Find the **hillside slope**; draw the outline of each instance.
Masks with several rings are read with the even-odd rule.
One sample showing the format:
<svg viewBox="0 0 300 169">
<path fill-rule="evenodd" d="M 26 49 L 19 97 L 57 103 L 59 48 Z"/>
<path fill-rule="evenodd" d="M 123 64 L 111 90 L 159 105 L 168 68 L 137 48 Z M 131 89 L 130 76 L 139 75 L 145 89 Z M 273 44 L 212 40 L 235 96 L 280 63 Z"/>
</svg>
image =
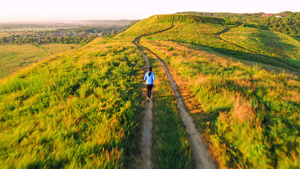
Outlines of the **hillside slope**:
<svg viewBox="0 0 300 169">
<path fill-rule="evenodd" d="M 300 68 L 300 42 L 289 36 L 281 33 L 247 27 L 243 26 L 244 27 L 240 27 L 234 28 L 222 35 L 221 37 L 235 44 L 239 45 L 256 52 L 265 55 L 267 55 L 278 58 L 283 61 Z"/>
<path fill-rule="evenodd" d="M 1 168 L 79 168 L 85 168 L 92 165 L 96 168 L 116 168 L 121 168 L 132 160 L 134 154 L 138 152 L 138 147 L 134 146 L 138 141 L 137 131 L 138 116 L 140 116 L 141 98 L 140 82 L 141 76 L 140 68 L 143 67 L 143 60 L 139 57 L 139 53 L 129 40 L 120 41 L 112 39 L 98 39 L 83 48 L 60 54 L 35 66 L 19 72 L 7 79 L 0 82 L 0 146 L 0 162 Z"/>
</svg>

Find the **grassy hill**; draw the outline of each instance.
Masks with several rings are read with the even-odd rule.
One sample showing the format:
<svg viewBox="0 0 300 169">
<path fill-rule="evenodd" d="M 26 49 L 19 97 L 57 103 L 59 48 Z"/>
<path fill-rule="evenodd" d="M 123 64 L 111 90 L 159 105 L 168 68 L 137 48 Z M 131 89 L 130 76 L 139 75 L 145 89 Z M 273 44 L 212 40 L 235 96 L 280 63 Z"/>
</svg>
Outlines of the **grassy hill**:
<svg viewBox="0 0 300 169">
<path fill-rule="evenodd" d="M 280 60 L 288 63 L 299 68 L 300 68 L 300 42 L 289 36 L 281 33 L 247 27 L 243 26 L 243 27 L 234 28 L 222 35 L 221 37 L 233 43 L 241 46 L 256 52 L 264 55 L 268 55 L 273 57 L 280 58 Z"/>
<path fill-rule="evenodd" d="M 264 38 L 264 41 L 259 42 L 264 45 L 260 48 L 265 52 L 261 53 L 253 53 L 250 40 L 242 42 L 249 45 L 239 46 L 239 43 L 235 44 L 230 43 L 218 38 L 218 34 L 227 28 L 232 28 L 240 24 L 237 22 L 219 18 L 207 17 L 192 15 L 174 15 L 173 21 L 172 20 L 173 15 L 165 15 L 163 16 L 154 16 L 143 21 L 143 24 L 139 25 L 135 25 L 129 29 L 123 34 L 128 35 L 132 34 L 140 36 L 154 31 L 148 27 L 152 27 L 161 30 L 171 27 L 169 26 L 173 23 L 173 27 L 169 31 L 159 34 L 159 36 L 146 37 L 152 40 L 157 40 L 174 41 L 182 43 L 187 43 L 197 45 L 202 47 L 206 47 L 219 53 L 236 58 L 261 63 L 283 68 L 294 71 L 300 71 L 284 63 L 290 63 L 297 68 L 300 68 L 299 63 L 294 58 L 290 59 L 280 59 L 280 61 L 277 61 L 278 55 L 274 55 L 273 50 L 278 50 L 278 48 L 269 46 L 269 42 L 266 40 L 271 40 L 274 36 Z M 279 36 L 283 36 L 286 38 L 275 40 L 282 48 L 282 53 L 287 53 L 292 55 L 291 50 L 292 46 L 298 47 L 299 43 L 291 39 L 286 40 L 288 36 L 282 34 Z M 154 21 L 155 17 L 160 27 L 155 27 L 152 21 Z M 259 38 L 260 34 L 253 34 L 251 38 Z M 263 54 L 272 59 L 267 59 L 259 54 Z M 165 20 L 158 19 L 164 17 L 168 18 Z M 271 31 L 264 31 L 271 34 Z M 298 55 L 298 48 L 295 53 Z M 267 45 L 269 49 L 264 49 Z M 244 39 L 240 39 L 241 42 Z M 284 58 L 284 56 L 280 57 Z"/>
<path fill-rule="evenodd" d="M 300 84 L 299 71 L 285 63 L 289 63 L 298 68 L 299 42 L 288 36 L 257 28 L 241 27 L 239 22 L 218 18 L 190 15 L 156 15 L 138 22 L 127 30 L 113 38 L 103 38 L 97 39 L 82 48 L 59 54 L 32 67 L 21 71 L 6 79 L 0 81 L 0 167 L 23 168 L 90 168 L 125 168 L 139 152 L 138 141 L 140 137 L 138 124 L 142 115 L 143 100 L 141 88 L 144 63 L 137 48 L 131 43 L 135 38 L 142 36 L 141 43 L 159 56 L 169 68 L 201 133 L 211 152 L 221 168 L 299 168 L 300 164 L 300 122 Z M 191 167 L 194 165 L 190 146 L 178 116 L 175 103 L 166 78 L 154 58 L 152 58 L 158 77 L 158 85 L 155 89 L 158 95 L 168 94 L 170 98 L 158 97 L 154 114 L 155 118 L 154 137 L 154 153 L 158 153 L 153 159 L 157 167 L 168 163 L 171 169 L 175 158 L 177 168 Z M 171 141 L 162 131 L 170 135 Z"/>
<path fill-rule="evenodd" d="M 300 87 L 299 74 L 276 73 L 274 67 L 280 67 L 292 70 L 294 69 L 271 59 L 269 57 L 288 58 L 287 53 L 291 52 L 298 53 L 298 43 L 288 36 L 259 29 L 249 28 L 233 28 L 223 36 L 230 41 L 229 35 L 234 34 L 236 30 L 245 29 L 260 33 L 252 34 L 251 38 L 255 39 L 264 36 L 259 45 L 252 47 L 248 37 L 243 37 L 246 33 L 235 37 L 246 41 L 239 41 L 231 37 L 236 42 L 229 43 L 217 38 L 216 34 L 229 27 L 233 26 L 231 22 L 222 19 L 203 17 L 198 17 L 190 15 L 175 15 L 172 28 L 159 34 L 155 34 L 142 38 L 141 43 L 160 56 L 180 83 L 182 93 L 188 93 L 196 97 L 192 100 L 187 95 L 186 100 L 194 104 L 187 104 L 192 112 L 199 112 L 192 115 L 210 148 L 212 153 L 219 163 L 220 168 L 291 168 L 299 166 L 299 156 L 300 150 L 298 150 L 300 125 L 298 121 L 300 117 Z M 124 33 L 145 35 L 139 29 L 135 32 L 134 26 Z M 263 58 L 247 49 L 248 47 L 252 50 L 263 51 L 268 58 Z M 281 53 L 271 54 L 277 49 L 269 44 L 276 41 L 276 45 L 282 49 Z M 239 48 L 240 43 L 248 44 L 243 48 Z M 296 51 L 290 49 L 291 44 L 295 45 Z M 294 59 L 295 66 L 299 66 L 294 58 L 290 57 L 287 59 Z M 275 35 L 280 37 L 273 40 Z M 166 27 L 172 23 L 165 23 Z M 146 22 L 142 26 L 147 27 Z M 164 17 L 174 17 L 169 15 Z"/>
</svg>

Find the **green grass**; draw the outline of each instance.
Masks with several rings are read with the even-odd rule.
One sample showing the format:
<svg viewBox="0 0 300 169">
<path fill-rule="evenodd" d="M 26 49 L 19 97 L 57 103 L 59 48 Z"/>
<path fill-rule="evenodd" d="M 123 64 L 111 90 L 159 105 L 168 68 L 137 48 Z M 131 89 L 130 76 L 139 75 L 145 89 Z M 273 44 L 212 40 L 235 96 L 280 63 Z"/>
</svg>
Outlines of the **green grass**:
<svg viewBox="0 0 300 169">
<path fill-rule="evenodd" d="M 300 42 L 300 37 L 292 37 L 299 42 Z"/>
<path fill-rule="evenodd" d="M 231 42 L 239 45 L 256 52 L 262 54 L 273 57 L 281 58 L 281 60 L 300 68 L 300 42 L 294 39 L 287 35 L 266 30 L 262 30 L 253 28 L 243 27 L 236 27 L 238 28 L 233 28 L 228 32 L 222 35 L 221 37 Z"/>
<path fill-rule="evenodd" d="M 1 168 L 121 168 L 126 167 L 139 151 L 138 142 L 139 138 L 137 125 L 141 110 L 141 93 L 140 86 L 142 77 L 140 69 L 143 65 L 143 61 L 139 55 L 139 53 L 130 41 L 124 42 L 110 40 L 108 45 L 105 40 L 98 39 L 94 44 L 98 43 L 100 45 L 88 45 L 83 48 L 59 54 L 30 68 L 23 70 L 4 80 L 0 81 L 0 160 Z"/>
<path fill-rule="evenodd" d="M 283 73 L 279 74 L 265 71 L 256 66 L 250 67 L 238 62 L 213 54 L 201 51 L 191 49 L 174 42 L 152 41 L 142 39 L 142 44 L 158 54 L 171 69 L 177 72 L 185 81 L 188 90 L 194 94 L 201 106 L 192 108 L 197 108 L 202 110 L 206 113 L 194 114 L 193 116 L 199 128 L 205 131 L 205 137 L 213 154 L 218 161 L 221 168 L 298 168 L 300 165 L 299 157 L 300 151 L 299 147 L 300 141 L 299 133 L 300 129 L 300 81 L 298 76 Z"/>
<path fill-rule="evenodd" d="M 155 15 L 141 21 L 135 24 L 127 30 L 124 32 L 116 36 L 119 37 L 130 37 L 134 38 L 145 35 L 151 34 L 168 28 L 172 26 L 172 23 L 173 15 Z"/>
<path fill-rule="evenodd" d="M 0 45 L 0 78 L 10 75 L 25 67 L 26 67 L 45 59 L 53 55 L 53 54 L 57 54 L 68 50 L 71 50 L 71 47 L 78 48 L 81 46 L 73 44 L 72 45 L 68 44 L 57 44 L 41 45 L 37 47 L 33 45 L 29 45 L 25 44 L 26 45 Z"/>
<path fill-rule="evenodd" d="M 180 116 L 178 110 L 175 97 L 173 93 L 168 79 L 165 74 L 164 70 L 151 53 L 147 53 L 150 62 L 156 77 L 154 84 L 154 101 L 154 109 L 153 132 L 153 158 L 154 168 L 174 169 L 178 169 L 180 168 L 185 169 L 194 168 L 194 160 L 190 143 L 186 132 Z"/>
</svg>

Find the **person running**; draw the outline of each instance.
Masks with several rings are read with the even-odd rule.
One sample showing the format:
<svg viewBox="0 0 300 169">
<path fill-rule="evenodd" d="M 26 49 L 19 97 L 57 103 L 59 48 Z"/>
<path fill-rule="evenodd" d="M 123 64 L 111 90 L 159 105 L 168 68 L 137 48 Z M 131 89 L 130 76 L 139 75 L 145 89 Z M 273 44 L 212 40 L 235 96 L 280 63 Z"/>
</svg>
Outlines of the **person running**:
<svg viewBox="0 0 300 169">
<path fill-rule="evenodd" d="M 155 75 L 152 71 L 152 67 L 149 67 L 148 71 L 149 70 L 145 75 L 144 80 L 146 80 L 147 94 L 147 101 L 150 101 L 151 99 L 151 91 L 153 87 L 153 82 L 155 79 Z"/>
</svg>

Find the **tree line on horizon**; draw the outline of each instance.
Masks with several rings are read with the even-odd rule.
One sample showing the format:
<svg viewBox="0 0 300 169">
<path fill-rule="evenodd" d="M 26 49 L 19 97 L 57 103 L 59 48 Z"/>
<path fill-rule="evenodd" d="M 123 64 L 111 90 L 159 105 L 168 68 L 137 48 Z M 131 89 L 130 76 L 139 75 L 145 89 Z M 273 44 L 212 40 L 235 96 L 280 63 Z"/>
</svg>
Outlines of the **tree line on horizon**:
<svg viewBox="0 0 300 169">
<path fill-rule="evenodd" d="M 272 31 L 276 31 L 292 36 L 300 36 L 300 12 L 294 12 L 286 11 L 284 12 L 278 13 L 265 16 L 263 12 L 257 13 L 245 13 L 241 14 L 235 13 L 227 13 L 225 12 L 221 13 L 199 12 L 178 12 L 178 14 L 189 14 L 205 16 L 218 17 L 224 18 L 237 21 L 244 22 L 253 22 L 264 26 L 268 29 Z"/>
</svg>

